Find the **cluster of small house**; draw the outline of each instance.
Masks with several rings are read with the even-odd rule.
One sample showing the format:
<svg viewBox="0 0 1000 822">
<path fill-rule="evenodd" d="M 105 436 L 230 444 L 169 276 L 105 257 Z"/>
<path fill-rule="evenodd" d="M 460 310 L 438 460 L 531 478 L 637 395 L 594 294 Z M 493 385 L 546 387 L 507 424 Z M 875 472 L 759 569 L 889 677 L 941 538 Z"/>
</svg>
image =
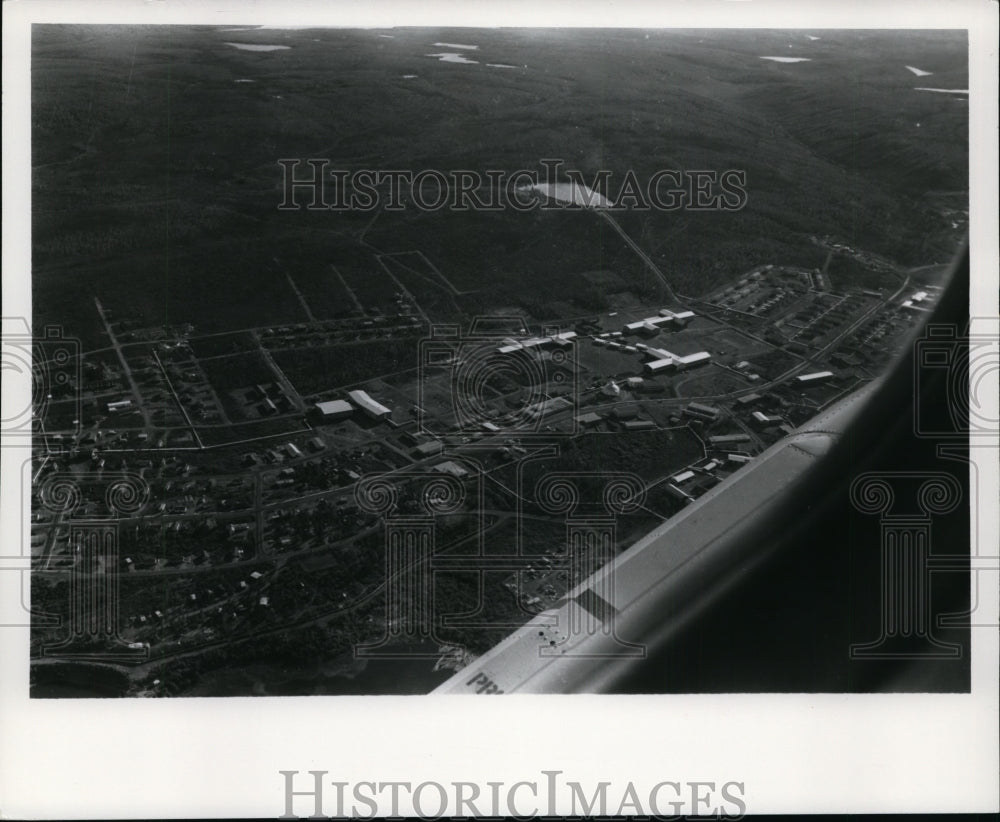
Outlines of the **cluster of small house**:
<svg viewBox="0 0 1000 822">
<path fill-rule="evenodd" d="M 280 463 L 286 459 L 296 459 L 304 457 L 303 452 L 294 442 L 289 441 L 282 445 L 274 446 L 263 451 L 262 455 L 252 452 L 245 454 L 243 458 L 244 465 L 251 467 L 259 466 L 265 463 L 272 464 Z M 325 449 L 325 443 L 318 437 L 313 437 L 305 444 L 309 451 L 315 454 Z"/>
<path fill-rule="evenodd" d="M 353 317 L 298 324 L 294 326 L 279 326 L 267 328 L 261 331 L 260 336 L 271 350 L 299 347 L 306 345 L 327 345 L 360 339 L 364 340 L 415 331 L 421 324 L 420 319 L 410 313 L 408 307 L 397 298 L 399 314 L 391 316 L 378 316 L 370 318 Z"/>
<path fill-rule="evenodd" d="M 257 410 L 262 417 L 292 411 L 291 400 L 285 395 L 280 386 L 274 383 L 257 384 L 247 392 L 247 400 L 252 403 L 258 403 Z"/>
<path fill-rule="evenodd" d="M 802 271 L 794 272 L 775 270 L 773 265 L 769 264 L 747 275 L 718 293 L 713 301 L 721 307 L 736 310 L 745 313 L 763 315 L 793 295 L 795 290 L 814 288 L 824 291 L 822 276 Z"/>
<path fill-rule="evenodd" d="M 670 477 L 666 485 L 666 489 L 671 495 L 687 504 L 693 501 L 698 495 L 723 479 L 728 475 L 727 469 L 737 468 L 741 464 L 750 460 L 750 456 L 738 454 L 731 454 L 724 460 L 720 458 L 711 458 L 702 463 L 694 465 Z"/>
</svg>

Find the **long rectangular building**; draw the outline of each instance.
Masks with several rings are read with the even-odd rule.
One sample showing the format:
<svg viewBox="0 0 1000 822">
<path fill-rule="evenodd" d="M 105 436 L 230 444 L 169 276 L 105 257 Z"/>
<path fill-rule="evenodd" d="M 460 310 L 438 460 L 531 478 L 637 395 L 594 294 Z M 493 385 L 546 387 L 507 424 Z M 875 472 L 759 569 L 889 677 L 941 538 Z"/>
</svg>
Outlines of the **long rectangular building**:
<svg viewBox="0 0 1000 822">
<path fill-rule="evenodd" d="M 644 367 L 647 374 L 654 375 L 666 371 L 675 367 L 676 360 L 672 358 L 662 358 L 645 363 Z"/>
<path fill-rule="evenodd" d="M 706 420 L 715 420 L 721 414 L 720 410 L 716 407 L 706 405 L 696 402 L 692 402 L 683 410 L 687 415 Z"/>
<path fill-rule="evenodd" d="M 710 352 L 702 351 L 686 355 L 678 358 L 678 367 L 682 369 L 709 362 L 711 358 Z"/>
<path fill-rule="evenodd" d="M 693 311 L 687 310 L 679 312 L 675 312 L 668 309 L 661 309 L 657 316 L 649 317 L 623 325 L 622 331 L 626 334 L 643 333 L 656 334 L 662 327 L 669 326 L 684 327 L 695 315 Z"/>
<path fill-rule="evenodd" d="M 784 419 L 780 416 L 776 415 L 768 415 L 758 411 L 754 411 L 752 414 L 753 420 L 757 423 L 763 425 L 768 425 L 781 423 Z"/>
<path fill-rule="evenodd" d="M 750 436 L 745 433 L 734 433 L 732 434 L 710 436 L 708 439 L 710 444 L 715 445 L 722 445 L 750 441 Z"/>
<path fill-rule="evenodd" d="M 711 355 L 704 351 L 682 356 L 675 355 L 663 349 L 649 348 L 647 353 L 656 358 L 644 365 L 647 374 L 656 374 L 672 368 L 682 370 L 710 362 Z"/>
<path fill-rule="evenodd" d="M 497 348 L 498 353 L 509 354 L 520 350 L 552 345 L 563 347 L 570 346 L 571 341 L 578 336 L 574 330 L 555 334 L 518 340 L 511 338 L 504 338 L 503 345 Z"/>
<path fill-rule="evenodd" d="M 320 402 L 315 404 L 316 408 L 325 420 L 335 420 L 350 417 L 354 410 L 352 405 L 344 400 L 331 400 L 333 401 Z"/>
<path fill-rule="evenodd" d="M 412 450 L 416 457 L 425 457 L 439 455 L 443 450 L 443 445 L 440 441 L 432 440 L 427 442 L 421 443 Z"/>
<path fill-rule="evenodd" d="M 624 334 L 647 333 L 655 334 L 660 330 L 660 326 L 668 325 L 673 322 L 673 316 L 664 316 L 650 317 L 623 325 L 622 331 Z"/>
<path fill-rule="evenodd" d="M 572 405 L 571 401 L 564 397 L 556 397 L 540 401 L 526 408 L 525 412 L 530 419 L 538 419 L 550 413 L 568 408 Z"/>
<path fill-rule="evenodd" d="M 800 383 L 815 383 L 829 378 L 833 376 L 833 372 L 829 371 L 821 371 L 808 374 L 796 376 L 796 380 Z"/>
<path fill-rule="evenodd" d="M 387 418 L 391 413 L 390 409 L 382 405 L 369 396 L 364 390 L 353 390 L 348 395 L 351 401 L 370 417 L 377 420 L 381 420 Z"/>
</svg>

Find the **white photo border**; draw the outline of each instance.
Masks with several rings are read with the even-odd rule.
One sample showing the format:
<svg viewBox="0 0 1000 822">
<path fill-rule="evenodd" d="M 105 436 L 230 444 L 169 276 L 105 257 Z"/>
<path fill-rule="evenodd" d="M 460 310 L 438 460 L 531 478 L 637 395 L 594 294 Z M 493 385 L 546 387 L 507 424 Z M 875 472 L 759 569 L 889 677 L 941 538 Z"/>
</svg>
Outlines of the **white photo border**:
<svg viewBox="0 0 1000 822">
<path fill-rule="evenodd" d="M 284 811 L 282 770 L 326 770 L 331 781 L 503 781 L 509 785 L 555 768 L 586 785 L 604 781 L 653 785 L 664 780 L 744 783 L 748 813 L 979 812 L 998 811 L 998 631 L 972 630 L 972 692 L 968 694 L 839 694 L 648 696 L 511 696 L 498 700 L 439 697 L 354 697 L 29 700 L 28 695 L 28 629 L 0 629 L 0 818 L 82 818 L 276 816 Z M 970 69 L 970 221 L 972 316 L 996 316 L 998 287 L 997 178 L 997 5 L 987 0 L 940 2 L 702 2 L 437 2 L 432 6 L 405 3 L 237 2 L 182 0 L 88 3 L 35 1 L 3 4 L 3 315 L 30 317 L 30 25 L 49 22 L 242 25 L 429 26 L 514 26 L 797 28 L 968 28 Z M 21 448 L 1 448 L 0 458 L 0 541 L 22 539 Z M 981 495 L 971 508 L 983 545 L 998 545 L 998 469 L 995 449 L 977 459 Z M 21 596 L 19 574 L 0 573 L 0 602 Z M 985 613 L 999 612 L 996 586 L 980 585 Z M 4 377 L 3 402 L 16 403 L 24 386 Z"/>
</svg>

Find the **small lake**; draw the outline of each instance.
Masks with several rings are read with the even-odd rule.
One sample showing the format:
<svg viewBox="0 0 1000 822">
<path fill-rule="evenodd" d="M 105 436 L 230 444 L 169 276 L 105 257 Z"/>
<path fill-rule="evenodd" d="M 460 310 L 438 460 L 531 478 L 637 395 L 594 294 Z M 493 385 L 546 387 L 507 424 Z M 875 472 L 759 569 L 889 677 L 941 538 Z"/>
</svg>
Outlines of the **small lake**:
<svg viewBox="0 0 1000 822">
<path fill-rule="evenodd" d="M 969 95 L 969 89 L 947 89 L 939 88 L 919 87 L 915 87 L 915 90 L 931 92 Z"/>
<path fill-rule="evenodd" d="M 438 53 L 428 54 L 424 56 L 436 58 L 443 62 L 469 64 L 478 64 L 479 61 L 469 59 L 458 53 L 447 52 L 445 53 Z"/>
<path fill-rule="evenodd" d="M 611 207 L 611 202 L 601 194 L 592 190 L 588 186 L 565 182 L 558 182 L 553 184 L 541 183 L 532 186 L 533 189 L 558 202 L 571 203 L 582 206 L 599 207 Z"/>
<path fill-rule="evenodd" d="M 810 61 L 811 58 L 792 57 L 770 56 L 761 56 L 760 59 L 773 61 L 783 63 L 794 63 Z"/>
<path fill-rule="evenodd" d="M 267 52 L 279 50 L 286 50 L 291 48 L 285 45 L 244 44 L 242 43 L 226 42 L 225 44 L 238 49 L 243 50 L 257 52 Z"/>
<path fill-rule="evenodd" d="M 449 48 L 454 48 L 464 50 L 478 50 L 478 45 L 461 44 L 440 42 L 436 42 L 432 44 L 436 47 Z"/>
</svg>

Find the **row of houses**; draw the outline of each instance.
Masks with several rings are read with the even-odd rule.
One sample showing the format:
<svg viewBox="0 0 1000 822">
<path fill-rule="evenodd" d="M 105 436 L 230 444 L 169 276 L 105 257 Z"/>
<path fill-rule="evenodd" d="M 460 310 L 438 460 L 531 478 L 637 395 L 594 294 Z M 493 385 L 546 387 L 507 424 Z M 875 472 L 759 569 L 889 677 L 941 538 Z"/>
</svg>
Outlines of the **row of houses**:
<svg viewBox="0 0 1000 822">
<path fill-rule="evenodd" d="M 723 462 L 721 458 L 710 458 L 706 462 L 692 466 L 670 477 L 666 485 L 667 491 L 674 497 L 687 503 L 693 501 L 696 496 L 728 474 L 725 472 L 720 475 L 716 473 L 720 468 L 733 468 L 736 463 L 750 460 L 747 456 L 745 460 L 739 459 L 727 460 L 728 465 Z M 728 455 L 736 458 L 743 455 Z"/>
</svg>

